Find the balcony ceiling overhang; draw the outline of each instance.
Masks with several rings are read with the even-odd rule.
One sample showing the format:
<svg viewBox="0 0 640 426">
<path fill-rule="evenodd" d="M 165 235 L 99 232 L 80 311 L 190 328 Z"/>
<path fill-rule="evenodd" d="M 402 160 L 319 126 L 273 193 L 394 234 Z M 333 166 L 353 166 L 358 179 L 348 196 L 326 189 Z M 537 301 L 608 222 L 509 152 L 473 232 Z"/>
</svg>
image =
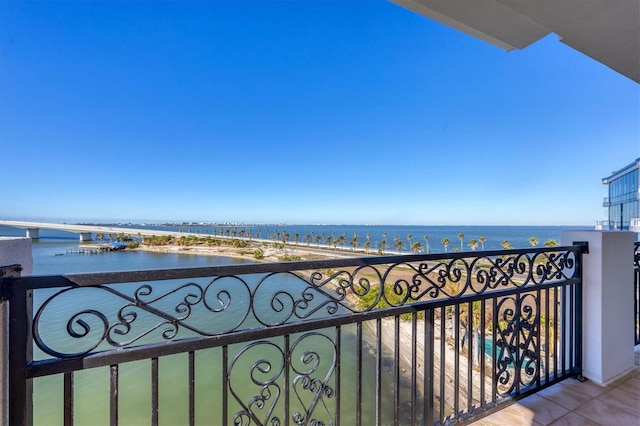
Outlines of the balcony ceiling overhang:
<svg viewBox="0 0 640 426">
<path fill-rule="evenodd" d="M 509 51 L 515 49 L 522 49 L 551 33 L 556 34 L 562 42 L 633 80 L 640 83 L 640 0 L 389 0 L 419 14 L 430 18 Z"/>
</svg>

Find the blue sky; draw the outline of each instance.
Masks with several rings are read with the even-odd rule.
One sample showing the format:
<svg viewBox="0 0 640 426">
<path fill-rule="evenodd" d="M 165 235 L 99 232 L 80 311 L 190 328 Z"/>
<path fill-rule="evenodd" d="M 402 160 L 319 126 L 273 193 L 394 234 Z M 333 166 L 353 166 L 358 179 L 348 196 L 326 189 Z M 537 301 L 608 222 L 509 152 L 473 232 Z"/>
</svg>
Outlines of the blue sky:
<svg viewBox="0 0 640 426">
<path fill-rule="evenodd" d="M 589 225 L 605 216 L 601 200 L 607 194 L 601 179 L 640 156 L 640 85 L 559 42 L 554 34 L 521 51 L 507 52 L 383 0 L 359 1 L 28 2 L 0 1 L 0 219 L 256 222 L 451 225 Z"/>
</svg>

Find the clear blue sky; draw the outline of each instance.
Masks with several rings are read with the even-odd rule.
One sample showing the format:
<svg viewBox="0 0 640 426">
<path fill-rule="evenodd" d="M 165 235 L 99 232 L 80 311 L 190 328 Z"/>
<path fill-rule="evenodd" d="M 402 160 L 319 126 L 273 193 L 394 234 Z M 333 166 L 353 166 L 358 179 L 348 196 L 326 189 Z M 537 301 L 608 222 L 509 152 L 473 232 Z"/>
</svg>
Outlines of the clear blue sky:
<svg viewBox="0 0 640 426">
<path fill-rule="evenodd" d="M 2 0 L 0 10 L 0 219 L 19 219 L 254 222 L 453 225 L 474 224 L 587 225 L 604 218 L 602 178 L 640 156 L 640 85 L 559 42 L 554 34 L 521 51 L 507 52 L 385 1 L 236 1 L 31 2 Z"/>
</svg>

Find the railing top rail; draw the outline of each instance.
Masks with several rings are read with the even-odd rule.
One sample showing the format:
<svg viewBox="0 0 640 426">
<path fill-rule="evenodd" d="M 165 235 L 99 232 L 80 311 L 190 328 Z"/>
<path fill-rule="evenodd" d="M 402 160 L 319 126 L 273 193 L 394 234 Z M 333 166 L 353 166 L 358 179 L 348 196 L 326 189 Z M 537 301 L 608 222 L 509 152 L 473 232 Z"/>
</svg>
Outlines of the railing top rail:
<svg viewBox="0 0 640 426">
<path fill-rule="evenodd" d="M 588 246 L 583 243 L 575 243 L 575 245 L 520 249 L 460 252 L 431 254 L 413 254 L 386 256 L 357 257 L 323 260 L 267 263 L 259 263 L 206 267 L 146 270 L 113 272 L 33 276 L 9 278 L 9 286 L 26 290 L 31 289 L 66 287 L 70 286 L 79 287 L 124 283 L 129 283 L 178 279 L 189 279 L 209 277 L 288 272 L 346 267 L 356 267 L 447 260 L 455 261 L 459 259 L 476 258 L 491 258 L 503 256 L 535 255 L 544 253 L 565 252 L 584 253 L 588 252 Z"/>
</svg>

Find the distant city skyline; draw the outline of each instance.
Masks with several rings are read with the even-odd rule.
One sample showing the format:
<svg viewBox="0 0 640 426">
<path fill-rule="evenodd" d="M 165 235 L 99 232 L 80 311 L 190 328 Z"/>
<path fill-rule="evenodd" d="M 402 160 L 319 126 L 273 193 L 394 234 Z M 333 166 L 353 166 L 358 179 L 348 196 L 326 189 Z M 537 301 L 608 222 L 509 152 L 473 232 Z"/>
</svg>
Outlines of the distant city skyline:
<svg viewBox="0 0 640 426">
<path fill-rule="evenodd" d="M 0 219 L 124 222 L 183 222 L 325 224 L 469 225 L 590 225 L 607 217 L 601 201 L 608 195 L 601 179 L 640 156 L 640 85 L 565 45 L 553 34 L 521 51 L 507 52 L 386 1 L 99 2 L 11 1 L 0 2 L 0 150 L 3 160 L 0 182 Z"/>
</svg>

